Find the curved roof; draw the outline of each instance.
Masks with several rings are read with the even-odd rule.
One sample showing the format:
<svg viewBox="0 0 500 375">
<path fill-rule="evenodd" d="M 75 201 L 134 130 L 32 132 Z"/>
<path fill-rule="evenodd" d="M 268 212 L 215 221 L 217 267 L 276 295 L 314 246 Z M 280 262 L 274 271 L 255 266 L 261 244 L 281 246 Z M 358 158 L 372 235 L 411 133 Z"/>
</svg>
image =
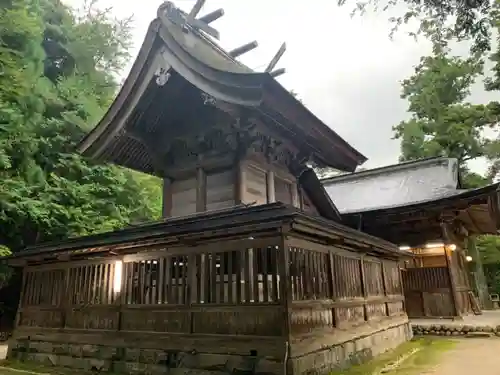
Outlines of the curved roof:
<svg viewBox="0 0 500 375">
<path fill-rule="evenodd" d="M 458 160 L 446 158 L 430 158 L 422 160 L 407 162 L 334 177 L 322 180 L 323 185 L 336 205 L 341 214 L 346 214 L 393 208 L 432 201 L 461 193 L 464 190 L 458 189 Z"/>
<path fill-rule="evenodd" d="M 437 157 L 407 162 L 339 176 L 322 180 L 323 186 L 345 220 L 351 217 L 363 217 L 364 221 L 370 220 L 383 226 L 388 224 L 376 219 L 382 217 L 402 217 L 408 213 L 418 211 L 454 210 L 457 214 L 460 221 L 466 226 L 470 233 L 481 234 L 496 234 L 500 226 L 499 183 L 473 189 L 460 189 L 460 181 L 458 161 L 453 158 L 445 158 Z M 427 220 L 424 215 L 420 220 Z"/>
<path fill-rule="evenodd" d="M 155 78 L 159 68 L 163 66 L 173 71 L 189 83 L 218 101 L 252 109 L 271 121 L 275 125 L 285 130 L 296 142 L 309 148 L 320 163 L 332 166 L 341 170 L 352 171 L 367 159 L 320 120 L 273 78 L 270 74 L 254 72 L 234 59 L 200 31 L 186 24 L 182 24 L 172 15 L 180 13 L 178 9 L 172 12 L 172 3 L 166 3 L 158 8 L 158 18 L 151 23 L 145 39 L 130 73 L 112 105 L 101 121 L 82 141 L 78 148 L 79 152 L 89 157 L 102 159 L 123 165 L 124 161 L 105 152 L 108 148 L 120 148 L 124 154 L 129 143 L 119 142 L 128 120 Z M 149 153 L 146 148 L 141 153 Z"/>
</svg>

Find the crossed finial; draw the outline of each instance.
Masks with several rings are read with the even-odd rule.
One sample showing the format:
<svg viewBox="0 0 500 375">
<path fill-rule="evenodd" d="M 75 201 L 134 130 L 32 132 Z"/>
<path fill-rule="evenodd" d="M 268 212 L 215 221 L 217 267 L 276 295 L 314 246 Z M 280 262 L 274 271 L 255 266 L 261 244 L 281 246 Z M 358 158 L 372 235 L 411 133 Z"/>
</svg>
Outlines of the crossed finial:
<svg viewBox="0 0 500 375">
<path fill-rule="evenodd" d="M 157 17 L 160 19 L 168 18 L 171 22 L 180 26 L 186 31 L 190 28 L 200 31 L 202 31 L 218 40 L 220 39 L 220 33 L 209 24 L 224 16 L 224 9 L 218 9 L 203 16 L 198 18 L 197 17 L 202 8 L 205 4 L 206 0 L 197 0 L 189 13 L 184 12 L 175 6 L 173 2 L 169 1 L 162 2 L 157 11 Z M 273 70 L 287 49 L 284 42 L 266 67 L 265 72 L 270 74 L 274 78 L 286 73 L 284 68 Z M 229 55 L 234 58 L 238 57 L 258 47 L 257 41 L 253 41 L 229 51 Z"/>
</svg>

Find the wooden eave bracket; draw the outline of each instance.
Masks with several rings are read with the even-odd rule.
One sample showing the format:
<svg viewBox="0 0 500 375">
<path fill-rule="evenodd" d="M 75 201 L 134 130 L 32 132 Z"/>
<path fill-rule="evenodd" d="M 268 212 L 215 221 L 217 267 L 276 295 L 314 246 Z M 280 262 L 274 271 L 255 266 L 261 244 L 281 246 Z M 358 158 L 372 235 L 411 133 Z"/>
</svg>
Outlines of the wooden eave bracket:
<svg viewBox="0 0 500 375">
<path fill-rule="evenodd" d="M 142 144 L 146 149 L 151 158 L 152 163 L 154 169 L 156 173 L 163 176 L 166 173 L 162 167 L 161 157 L 157 151 L 157 149 L 154 145 L 154 143 L 149 140 L 146 136 L 142 134 L 138 134 L 138 132 L 126 129 L 124 129 L 124 135 Z"/>
</svg>

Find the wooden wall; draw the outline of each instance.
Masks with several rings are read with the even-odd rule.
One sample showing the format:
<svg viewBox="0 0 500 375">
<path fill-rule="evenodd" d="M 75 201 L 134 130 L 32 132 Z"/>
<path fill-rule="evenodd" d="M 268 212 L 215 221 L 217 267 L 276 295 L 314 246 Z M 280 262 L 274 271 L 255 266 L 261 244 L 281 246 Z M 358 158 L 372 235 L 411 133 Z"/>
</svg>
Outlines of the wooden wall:
<svg viewBox="0 0 500 375">
<path fill-rule="evenodd" d="M 399 264 L 396 260 L 384 259 L 348 251 L 344 248 L 324 246 L 299 239 L 290 238 L 288 242 L 290 266 L 290 285 L 289 290 L 291 303 L 290 322 L 290 334 L 294 343 L 291 350 L 294 356 L 300 356 L 306 353 L 318 350 L 326 346 L 338 344 L 356 337 L 356 332 L 370 326 L 369 330 L 376 330 L 395 321 L 404 322 L 406 318 L 403 306 L 403 295 Z"/>
<path fill-rule="evenodd" d="M 290 342 L 290 361 L 304 362 L 303 356 L 406 324 L 399 265 L 396 259 L 385 259 L 353 251 L 347 247 L 323 245 L 305 238 L 274 236 L 259 237 L 254 238 L 220 240 L 191 247 L 159 249 L 127 256 L 27 267 L 24 272 L 23 289 L 15 336 L 19 340 L 28 337 L 60 342 L 72 340 L 82 344 L 93 342 L 103 345 L 116 346 L 145 342 L 150 349 L 194 350 L 209 353 L 248 355 L 249 351 L 258 351 L 260 356 L 282 362 L 286 349 L 285 342 Z"/>
<path fill-rule="evenodd" d="M 298 187 L 297 179 L 286 170 L 266 162 L 257 157 L 253 157 L 234 165 L 211 170 L 197 169 L 191 176 L 180 179 L 166 181 L 164 196 L 164 214 L 168 217 L 175 217 L 193 214 L 199 212 L 228 208 L 241 203 L 250 204 L 264 204 L 278 201 L 298 207 L 311 214 L 317 214 L 316 209 L 304 191 Z"/>
<path fill-rule="evenodd" d="M 454 316 L 454 308 L 450 285 L 450 281 L 447 267 L 428 267 L 426 268 L 409 268 L 403 271 L 403 280 L 406 305 L 406 310 L 409 317 L 421 318 L 422 317 L 450 317 Z"/>
<path fill-rule="evenodd" d="M 406 309 L 409 317 L 413 318 L 438 317 L 452 317 L 473 312 L 469 295 L 470 287 L 464 258 L 461 250 L 453 251 L 447 250 L 447 255 L 419 255 L 407 262 L 403 277 Z"/>
</svg>

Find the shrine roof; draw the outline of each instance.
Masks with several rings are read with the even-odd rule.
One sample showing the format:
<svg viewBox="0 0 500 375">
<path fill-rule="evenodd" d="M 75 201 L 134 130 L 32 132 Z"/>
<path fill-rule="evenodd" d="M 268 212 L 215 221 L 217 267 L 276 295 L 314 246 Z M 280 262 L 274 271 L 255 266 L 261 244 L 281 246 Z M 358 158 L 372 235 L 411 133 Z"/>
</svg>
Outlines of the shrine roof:
<svg viewBox="0 0 500 375">
<path fill-rule="evenodd" d="M 412 204 L 432 201 L 463 193 L 464 189 L 459 189 L 458 172 L 458 165 L 456 159 L 438 158 L 431 158 L 422 160 L 407 162 L 348 174 L 344 174 L 322 180 L 323 185 L 336 205 L 341 214 L 345 214 L 392 208 Z"/>
<path fill-rule="evenodd" d="M 154 174 L 154 157 L 145 143 L 127 135 L 127 130 L 146 120 L 146 112 L 168 112 L 165 108 L 186 105 L 186 101 L 193 100 L 192 108 L 200 99 L 175 94 L 181 89 L 172 87 L 181 80 L 218 103 L 227 104 L 255 112 L 281 129 L 298 144 L 306 145 L 319 163 L 332 166 L 341 170 L 352 171 L 367 159 L 320 120 L 268 73 L 255 72 L 235 59 L 204 33 L 185 21 L 186 15 L 167 1 L 158 10 L 158 16 L 151 24 L 131 71 L 112 105 L 99 123 L 80 143 L 78 150 L 86 156 L 99 160 L 111 162 L 148 173 Z M 163 87 L 158 87 L 157 80 L 166 80 Z M 155 126 L 167 126 L 157 119 Z M 152 133 L 157 130 L 150 128 L 145 130 Z M 155 102 L 155 110 L 150 104 Z"/>
<path fill-rule="evenodd" d="M 458 211 L 467 210 L 466 220 L 474 221 L 468 226 L 475 227 L 471 232 L 484 233 L 496 233 L 500 225 L 500 220 L 498 204 L 498 183 L 472 189 L 465 189 L 461 188 L 458 164 L 458 160 L 451 158 L 429 158 L 348 174 L 341 175 L 322 180 L 325 189 L 343 217 L 358 215 L 374 217 L 378 215 L 395 214 L 418 210 L 433 209 L 450 209 L 454 208 Z"/>
</svg>

